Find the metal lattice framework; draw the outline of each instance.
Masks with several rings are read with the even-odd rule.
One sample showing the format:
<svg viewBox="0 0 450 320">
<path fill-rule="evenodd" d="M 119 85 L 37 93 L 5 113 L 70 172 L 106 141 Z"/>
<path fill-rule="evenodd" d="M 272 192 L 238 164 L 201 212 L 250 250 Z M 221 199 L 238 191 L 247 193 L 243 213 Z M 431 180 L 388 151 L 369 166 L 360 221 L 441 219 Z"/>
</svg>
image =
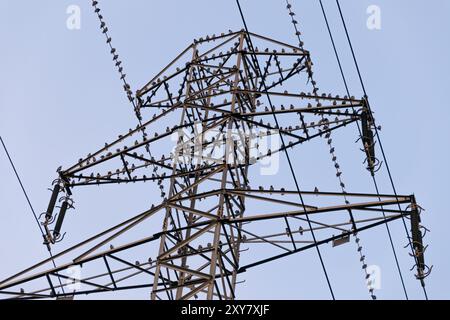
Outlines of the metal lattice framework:
<svg viewBox="0 0 450 320">
<path fill-rule="evenodd" d="M 288 190 L 273 188 L 267 175 L 267 186 L 255 186 L 251 181 L 258 172 L 258 163 L 293 150 L 314 139 L 330 137 L 331 131 L 345 130 L 348 124 L 359 122 L 363 129 L 362 141 L 369 171 L 376 170 L 372 115 L 365 100 L 319 93 L 312 78 L 310 53 L 304 49 L 248 32 L 240 31 L 198 39 L 136 93 L 137 110 L 142 123 L 66 169 L 60 169 L 44 219 L 47 244 L 60 241 L 62 223 L 67 210 L 72 206 L 72 191 L 80 186 L 156 182 L 161 191 L 161 201 L 145 211 L 54 256 L 59 266 L 52 268 L 50 258 L 0 282 L 0 294 L 23 298 L 65 298 L 82 294 L 148 288 L 152 299 L 235 299 L 239 275 L 256 266 L 329 243 L 337 245 L 347 242 L 352 235 L 406 217 L 410 219 L 419 278 L 428 271 L 423 258 L 422 235 L 419 228 L 420 212 L 413 195 L 402 195 Z M 281 144 L 261 152 L 258 142 L 283 136 Z M 79 279 L 64 272 L 75 266 L 81 266 L 83 278 Z M 250 249 L 246 263 L 242 264 L 243 244 Z M 57 215 L 53 213 L 59 198 L 61 209 Z M 82 289 L 73 289 L 74 280 L 82 284 Z M 299 92 L 300 83 L 307 83 L 305 92 Z M 161 229 L 149 233 L 156 224 Z"/>
</svg>

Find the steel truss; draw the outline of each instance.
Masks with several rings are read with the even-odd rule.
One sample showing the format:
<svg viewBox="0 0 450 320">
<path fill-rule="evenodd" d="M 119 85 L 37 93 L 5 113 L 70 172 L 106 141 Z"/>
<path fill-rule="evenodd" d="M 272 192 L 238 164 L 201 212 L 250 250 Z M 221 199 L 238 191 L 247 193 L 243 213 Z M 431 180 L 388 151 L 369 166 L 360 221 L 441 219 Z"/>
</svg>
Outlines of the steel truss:
<svg viewBox="0 0 450 320">
<path fill-rule="evenodd" d="M 372 117 L 364 99 L 320 94 L 314 83 L 312 92 L 292 92 L 301 80 L 308 82 L 312 75 L 310 53 L 304 49 L 248 32 L 240 31 L 197 39 L 154 78 L 136 92 L 141 123 L 67 169 L 60 169 L 43 222 L 47 232 L 45 242 L 50 245 L 61 240 L 61 230 L 65 215 L 72 203 L 72 191 L 81 186 L 154 182 L 160 187 L 162 201 L 157 205 L 54 256 L 60 266 L 50 269 L 50 258 L 0 282 L 0 293 L 6 296 L 25 298 L 69 298 L 76 295 L 145 288 L 151 291 L 151 299 L 235 299 L 239 275 L 253 267 L 328 243 L 338 245 L 346 242 L 354 234 L 403 218 L 410 218 L 419 277 L 426 273 L 418 207 L 413 196 L 401 195 L 285 190 L 267 186 L 256 187 L 251 184 L 252 169 L 261 160 L 294 148 L 358 121 L 363 127 L 363 149 L 367 157 L 369 170 L 375 171 L 375 149 L 371 133 Z M 276 148 L 253 154 L 250 138 L 262 133 L 266 135 L 281 134 L 286 142 Z M 152 225 L 163 220 L 161 230 L 141 237 L 135 231 Z M 64 271 L 77 266 L 82 267 L 82 279 L 66 275 Z M 241 260 L 241 252 L 248 250 L 242 246 L 257 248 L 245 264 Z M 277 105 L 273 111 L 267 107 L 267 95 Z M 52 214 L 59 198 L 62 203 L 60 213 Z M 273 122 L 274 115 L 280 119 L 281 127 L 277 127 Z M 306 215 L 312 221 L 312 229 L 305 224 Z M 83 289 L 73 289 L 74 282 L 82 284 Z M 255 58 L 263 69 L 262 75 L 257 69 Z M 299 195 L 305 199 L 305 203 L 299 202 Z M 254 46 L 248 46 L 250 37 Z"/>
</svg>

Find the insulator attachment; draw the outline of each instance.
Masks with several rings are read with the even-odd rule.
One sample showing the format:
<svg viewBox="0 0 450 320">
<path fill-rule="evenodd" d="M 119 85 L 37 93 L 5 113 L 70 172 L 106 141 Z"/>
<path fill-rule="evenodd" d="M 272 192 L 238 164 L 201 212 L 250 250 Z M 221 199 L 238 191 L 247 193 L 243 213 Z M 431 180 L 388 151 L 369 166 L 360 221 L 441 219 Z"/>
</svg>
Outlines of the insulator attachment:
<svg viewBox="0 0 450 320">
<path fill-rule="evenodd" d="M 416 262 L 415 266 L 413 266 L 417 268 L 417 272 L 416 279 L 422 280 L 430 274 L 432 267 L 428 267 L 425 263 L 424 254 L 426 248 L 423 244 L 423 239 L 420 222 L 421 222 L 420 215 L 419 207 L 416 203 L 414 195 L 412 196 L 411 207 L 410 205 L 411 211 L 410 219 L 411 225 L 411 232 L 412 238 L 411 245 L 412 245 Z"/>
<path fill-rule="evenodd" d="M 66 200 L 64 200 L 61 207 L 60 212 L 59 212 L 55 227 L 53 231 L 53 236 L 55 239 L 59 237 L 63 221 L 64 221 L 65 215 L 67 210 L 69 206 L 69 202 Z"/>
<path fill-rule="evenodd" d="M 52 216 L 54 208 L 55 207 L 59 192 L 61 187 L 60 187 L 59 183 L 56 183 L 54 186 L 50 200 L 47 210 L 45 214 L 46 219 L 49 220 Z"/>
<path fill-rule="evenodd" d="M 365 153 L 366 153 L 368 165 L 368 169 L 373 176 L 375 167 L 378 161 L 375 156 L 375 147 L 374 134 L 371 128 L 372 124 L 372 118 L 367 108 L 363 108 L 361 114 L 362 136 L 362 140 Z"/>
</svg>

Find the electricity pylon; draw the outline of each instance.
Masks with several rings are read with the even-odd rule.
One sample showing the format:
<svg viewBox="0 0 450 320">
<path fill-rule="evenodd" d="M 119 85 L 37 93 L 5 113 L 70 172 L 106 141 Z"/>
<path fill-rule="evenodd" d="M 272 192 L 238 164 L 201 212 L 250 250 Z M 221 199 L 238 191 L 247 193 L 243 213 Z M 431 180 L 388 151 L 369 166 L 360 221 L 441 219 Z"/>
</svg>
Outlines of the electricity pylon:
<svg viewBox="0 0 450 320">
<path fill-rule="evenodd" d="M 413 196 L 362 193 L 310 191 L 274 187 L 270 184 L 284 156 L 314 139 L 329 138 L 333 131 L 349 128 L 352 123 L 359 122 L 363 130 L 362 143 L 369 170 L 373 175 L 377 165 L 372 129 L 373 119 L 365 100 L 319 93 L 312 80 L 312 64 L 309 51 L 246 31 L 209 36 L 196 40 L 136 93 L 137 111 L 141 120 L 138 126 L 120 135 L 116 140 L 89 154 L 67 169 L 59 169 L 49 206 L 42 219 L 46 230 L 45 242 L 48 246 L 62 239 L 62 225 L 68 209 L 72 206 L 72 193 L 78 186 L 156 182 L 162 194 L 152 196 L 153 205 L 145 211 L 54 256 L 59 267 L 50 267 L 51 259 L 45 260 L 1 282 L 0 293 L 23 298 L 67 298 L 76 295 L 148 288 L 151 299 L 234 299 L 240 274 L 256 266 L 329 243 L 339 245 L 347 242 L 352 235 L 406 217 L 410 218 L 418 275 L 422 278 L 426 272 L 419 221 L 420 210 Z M 251 181 L 256 176 L 265 180 L 266 186 L 255 186 Z M 58 200 L 62 207 L 57 215 L 53 213 Z M 242 245 L 248 246 L 251 254 L 244 254 Z M 310 89 L 298 90 L 305 82 Z M 159 225 L 160 230 L 150 231 Z"/>
</svg>

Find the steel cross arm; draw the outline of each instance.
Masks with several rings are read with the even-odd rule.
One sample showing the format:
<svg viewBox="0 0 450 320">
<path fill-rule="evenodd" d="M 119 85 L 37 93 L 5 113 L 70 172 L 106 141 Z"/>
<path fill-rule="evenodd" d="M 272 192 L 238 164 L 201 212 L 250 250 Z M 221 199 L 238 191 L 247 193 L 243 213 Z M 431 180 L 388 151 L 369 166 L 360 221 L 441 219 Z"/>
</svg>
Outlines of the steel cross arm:
<svg viewBox="0 0 450 320">
<path fill-rule="evenodd" d="M 131 224 L 136 222 L 152 213 L 153 213 L 163 208 L 163 205 L 159 205 L 155 207 L 120 223 L 83 241 L 59 253 L 54 255 L 52 259 L 56 259 L 91 242 L 104 236 L 110 233 L 115 230 L 123 227 L 125 228 Z M 52 258 L 48 258 L 16 274 L 1 281 L 0 284 L 0 289 L 4 288 L 12 280 L 26 273 L 44 265 L 51 262 Z M 54 271 L 58 271 L 68 267 L 73 264 L 70 263 L 59 267 Z"/>
<path fill-rule="evenodd" d="M 236 39 L 240 36 L 241 32 L 235 32 L 232 37 L 208 50 L 205 52 L 199 55 L 195 58 L 193 60 L 194 62 L 203 61 L 208 60 L 203 57 L 205 57 L 212 52 L 216 51 L 217 49 L 222 47 L 226 44 Z M 196 43 L 200 43 L 202 42 L 198 42 Z M 237 48 L 237 46 L 234 47 Z"/>
<path fill-rule="evenodd" d="M 114 288 L 110 288 L 109 286 L 127 279 L 136 275 L 142 272 L 149 272 L 150 267 L 146 269 L 141 268 L 121 259 L 120 260 L 121 262 L 126 264 L 129 267 L 111 271 L 108 264 L 105 263 L 108 272 L 88 277 L 84 279 L 77 279 L 59 274 L 57 273 L 68 266 L 56 268 L 49 270 L 44 274 L 37 275 L 31 279 L 32 280 L 37 279 L 41 277 L 45 277 L 48 279 L 49 275 L 66 279 L 79 281 L 88 285 L 103 289 L 107 291 L 114 291 Z M 118 273 L 132 269 L 133 268 L 138 269 L 138 272 L 124 277 L 118 278 L 114 281 L 110 283 L 103 285 L 97 284 L 90 281 L 91 280 L 99 278 L 109 274 L 112 279 L 112 274 Z M 42 289 L 33 292 L 29 292 L 17 293 L 19 297 L 22 295 L 30 296 L 40 295 L 44 298 L 47 297 L 47 298 L 54 297 L 54 295 L 42 295 L 40 293 L 45 291 L 50 290 L 50 287 Z M 2 289 L 19 285 L 28 281 L 31 281 L 28 279 L 15 282 L 2 287 L 0 293 L 11 294 L 11 295 L 16 294 L 13 292 L 6 292 Z M 67 286 L 67 282 L 65 285 L 58 285 L 53 287 L 53 289 L 58 289 Z M 106 255 L 103 255 L 96 258 L 96 259 L 101 258 L 105 260 Z M 76 263 L 72 264 L 73 266 L 83 264 L 81 263 Z M 88 259 L 84 262 L 88 261 L 95 260 L 93 259 Z M 71 293 L 65 295 L 72 295 L 75 293 Z M 141 266 L 145 265 L 146 264 L 141 264 Z M 61 293 L 60 296 L 64 296 Z"/>
<path fill-rule="evenodd" d="M 97 259 L 101 259 L 106 260 L 106 256 L 112 258 L 128 266 L 128 267 L 111 271 L 108 264 L 106 262 L 107 273 L 105 273 L 83 279 L 77 279 L 59 274 L 58 272 L 67 268 L 67 265 L 52 269 L 42 274 L 39 274 L 29 279 L 24 279 L 1 287 L 0 293 L 2 293 L 14 295 L 14 292 L 6 292 L 3 290 L 13 286 L 16 286 L 29 281 L 43 277 L 47 277 L 51 275 L 65 279 L 78 281 L 85 284 L 99 288 L 106 291 L 114 291 L 121 288 L 116 285 L 117 283 L 143 272 L 147 273 L 153 276 L 154 274 L 148 270 L 152 267 L 145 269 L 141 267 L 149 263 L 137 265 L 131 263 L 127 261 L 114 256 L 109 253 L 104 253 L 95 257 L 89 258 L 79 262 L 71 264 L 70 266 L 81 265 L 84 263 Z M 113 279 L 112 275 L 120 272 L 127 271 L 134 268 L 139 272 L 116 279 L 110 283 L 103 285 L 91 282 L 90 280 L 102 277 L 109 274 L 112 280 Z M 36 295 L 41 292 L 49 290 L 51 288 L 46 288 L 33 292 L 17 293 L 18 296 L 23 295 Z M 54 290 L 69 285 L 67 284 L 63 285 L 54 286 Z M 54 297 L 56 295 L 42 295 L 42 297 Z M 92 292 L 94 291 L 84 291 L 77 294 L 83 294 L 87 292 Z M 111 250 L 111 252 L 115 251 L 115 252 L 123 250 L 123 248 L 120 250 Z M 110 285 L 114 285 L 114 287 L 109 287 Z M 59 294 L 58 296 L 63 296 L 63 294 Z M 73 293 L 65 295 L 73 295 Z M 126 246 L 130 248 L 130 245 Z M 169 281 L 166 278 L 165 281 Z M 134 288 L 134 286 L 128 288 Z"/>
<path fill-rule="evenodd" d="M 50 294 L 40 294 L 28 293 L 26 294 L 22 292 L 6 291 L 0 290 L 0 294 L 16 296 L 9 299 L 17 299 L 21 297 L 22 295 L 31 296 L 27 299 L 39 299 L 52 298 L 54 297 Z M 48 290 L 47 288 L 46 290 Z"/>
<path fill-rule="evenodd" d="M 355 229 L 356 230 L 346 232 L 339 235 L 334 236 L 321 240 L 319 240 L 315 243 L 292 250 L 281 254 L 275 255 L 271 257 L 240 267 L 237 272 L 239 273 L 246 272 L 250 268 L 276 260 L 282 258 L 289 256 L 296 253 L 301 252 L 314 247 L 322 245 L 334 240 L 367 230 L 371 228 L 391 222 L 401 218 L 402 216 L 411 215 L 409 214 L 400 215 L 394 216 L 378 222 Z"/>
<path fill-rule="evenodd" d="M 376 202 L 363 203 L 359 203 L 346 205 L 341 205 L 304 210 L 289 211 L 277 213 L 256 215 L 257 216 L 248 216 L 236 218 L 224 218 L 225 221 L 231 223 L 249 222 L 252 221 L 272 219 L 278 218 L 291 217 L 305 215 L 317 214 L 327 212 L 332 212 L 344 210 L 357 210 L 361 208 L 366 208 L 406 203 L 410 203 L 410 199 L 389 200 Z"/>
<path fill-rule="evenodd" d="M 124 268 L 118 269 L 111 271 L 107 262 L 106 256 L 103 256 L 103 259 L 107 268 L 107 273 L 100 274 L 88 277 L 83 280 L 91 280 L 100 278 L 109 275 L 112 281 L 104 285 L 107 287 L 113 285 L 115 289 L 121 288 L 116 285 L 123 281 L 131 278 L 143 272 L 140 267 L 137 272 L 116 278 L 115 280 L 112 275 L 133 269 L 136 269 L 136 266 L 129 264 L 130 266 Z M 32 292 L 32 294 L 40 293 L 49 289 L 47 288 Z M 60 288 L 64 287 L 64 285 L 59 285 L 54 288 Z M 143 270 L 148 271 L 152 268 L 151 266 Z M 148 263 L 144 263 L 139 265 L 142 266 L 150 264 Z M 28 291 L 27 295 L 31 294 Z M 113 290 L 107 290 L 110 291 L 115 291 Z"/>
<path fill-rule="evenodd" d="M 309 51 L 296 46 L 291 45 L 274 39 L 261 35 L 252 32 L 248 32 L 244 30 L 240 31 L 242 32 L 247 36 L 251 35 L 250 36 L 267 41 L 285 47 L 292 49 L 294 51 L 302 52 L 303 53 L 308 56 L 310 55 L 310 52 Z"/>
<path fill-rule="evenodd" d="M 260 127 L 271 130 L 276 131 L 290 137 L 297 139 L 301 142 L 303 142 L 307 140 L 307 138 L 305 138 L 282 129 L 277 129 L 274 127 L 261 123 L 257 122 L 259 121 L 251 120 L 246 118 L 241 114 L 236 113 L 229 115 L 232 117 L 239 120 L 255 125 L 255 126 Z"/>
<path fill-rule="evenodd" d="M 279 149 L 270 151 L 272 154 L 278 152 L 280 152 L 286 149 L 291 148 L 292 148 L 297 145 L 301 144 L 314 138 L 322 136 L 329 132 L 336 130 L 356 121 L 356 119 L 352 120 L 350 120 L 334 127 L 329 128 L 325 130 L 319 132 L 313 135 L 309 135 L 305 138 L 300 136 L 300 138 L 298 141 L 286 144 L 284 147 L 280 147 Z M 279 132 L 289 136 L 290 132 L 286 132 L 281 130 L 280 129 Z M 266 156 L 268 154 L 264 155 L 256 159 L 258 160 Z"/>
<path fill-rule="evenodd" d="M 312 139 L 323 135 L 334 130 L 344 127 L 358 120 L 356 118 L 348 120 L 347 121 L 343 120 L 343 123 L 319 132 L 313 135 L 308 135 L 307 137 L 303 137 L 292 133 L 289 131 L 281 129 L 277 129 L 268 125 L 262 124 L 256 121 L 247 119 L 239 114 L 233 114 L 232 117 L 255 125 L 256 126 L 262 127 L 266 129 L 277 131 L 282 134 L 292 137 L 299 140 L 299 141 L 291 143 L 292 144 L 284 146 L 275 151 L 272 151 L 272 153 L 281 151 L 287 148 L 290 148 L 296 145 Z"/>
<path fill-rule="evenodd" d="M 317 224 L 320 225 L 312 228 L 314 230 L 332 229 L 343 232 L 346 232 L 352 229 L 347 228 L 341 228 L 341 226 L 347 226 L 349 225 L 354 226 L 352 221 L 337 223 L 329 224 L 321 223 L 316 221 L 312 221 L 313 224 Z M 386 218 L 383 216 L 372 218 L 363 219 L 359 219 L 355 220 L 355 224 L 360 224 L 366 222 L 370 222 L 384 220 L 398 215 L 399 214 L 403 214 L 407 211 L 402 211 L 396 210 L 395 215 L 387 215 Z M 261 238 L 267 239 L 275 237 L 284 236 L 286 235 L 286 231 L 281 233 L 271 234 L 248 239 L 241 242 L 246 243 L 250 243 L 255 240 L 262 240 Z M 302 235 L 304 233 L 312 231 L 308 228 L 304 228 L 306 229 L 296 230 L 292 231 L 292 234 L 298 233 Z M 379 209 L 380 212 L 386 212 L 386 209 Z M 369 210 L 367 209 L 358 209 L 361 210 Z M 305 218 L 300 220 L 305 221 Z M 301 219 L 296 217 L 292 218 Z M 313 242 L 311 241 L 305 241 L 308 242 Z"/>
<path fill-rule="evenodd" d="M 359 106 L 365 103 L 364 100 L 353 99 L 351 98 L 329 97 L 325 95 L 320 95 L 302 94 L 303 93 L 298 94 L 286 92 L 282 92 L 268 91 L 267 94 L 272 95 L 291 97 L 306 99 L 317 100 L 326 100 L 333 101 L 348 102 L 351 104 L 347 107 L 352 107 Z M 241 89 L 235 89 L 236 92 L 240 92 L 252 94 L 264 94 L 267 92 L 257 90 Z"/>
<path fill-rule="evenodd" d="M 126 149 L 108 156 L 106 156 L 102 159 L 98 160 L 95 162 L 85 165 L 81 167 L 79 165 L 101 153 L 102 151 L 106 151 L 107 148 L 103 148 L 98 151 L 92 156 L 87 158 L 80 163 L 63 172 L 64 175 L 70 174 L 74 174 L 78 172 L 99 164 L 106 161 L 116 157 L 120 157 L 120 155 L 124 153 L 128 153 L 143 146 L 148 145 L 165 137 L 169 136 L 181 128 L 191 126 L 195 124 L 193 123 L 189 124 L 176 126 L 167 132 L 162 133 L 156 137 L 149 139 L 143 141 L 137 144 Z M 222 116 L 217 116 L 200 121 L 203 122 L 207 122 L 216 120 L 224 118 Z M 115 142 L 108 146 L 109 149 L 111 147 L 119 141 L 115 141 Z M 125 138 L 125 136 L 120 139 L 121 140 Z M 76 169 L 77 165 L 79 168 Z M 127 136 L 132 134 L 128 134 Z"/>
<path fill-rule="evenodd" d="M 310 195 L 333 196 L 339 196 L 364 197 L 379 198 L 377 197 L 394 199 L 399 198 L 411 198 L 411 196 L 405 195 L 380 194 L 365 193 L 345 192 L 339 192 L 313 191 L 300 190 L 301 195 Z M 240 189 L 225 189 L 226 192 L 230 192 L 237 193 L 235 192 L 244 193 L 257 193 L 282 194 L 280 195 L 287 194 L 298 194 L 298 192 L 294 190 L 269 190 L 247 189 Z"/>
<path fill-rule="evenodd" d="M 192 178 L 193 175 L 197 174 L 200 176 L 204 176 L 209 174 L 208 170 L 214 170 L 223 164 L 216 164 L 218 165 L 205 166 L 199 169 L 185 170 L 175 169 L 178 173 L 162 176 L 155 177 L 137 178 L 131 180 L 127 179 L 114 178 L 96 177 L 93 178 L 89 176 L 77 175 L 68 175 L 67 177 L 71 178 L 90 179 L 90 181 L 80 182 L 73 182 L 66 184 L 70 187 L 79 186 L 93 185 L 108 184 L 116 184 L 138 182 L 154 181 L 161 180 L 166 180 L 172 178 L 181 178 L 185 177 Z M 136 169 L 140 168 L 137 165 Z"/>
<path fill-rule="evenodd" d="M 152 286 L 152 284 L 140 284 L 138 285 L 132 285 L 114 288 L 105 289 L 101 288 L 94 289 L 90 290 L 76 291 L 69 293 L 56 293 L 54 296 L 50 295 L 45 295 L 23 294 L 19 294 L 15 299 L 28 300 L 38 299 L 53 298 L 61 298 L 77 296 L 82 295 L 86 295 L 98 293 L 111 292 L 129 290 L 147 288 Z M 27 295 L 25 296 L 31 295 L 31 297 L 21 297 L 21 295 Z M 3 292 L 0 291 L 0 293 L 5 293 Z M 12 294 L 14 293 L 9 293 Z"/>
<path fill-rule="evenodd" d="M 122 262 L 123 263 L 138 269 L 142 271 L 141 269 L 134 265 L 116 257 L 112 255 L 116 253 L 159 239 L 163 234 L 167 234 L 172 233 L 192 227 L 197 227 L 204 226 L 209 223 L 212 223 L 209 221 L 204 222 L 200 222 L 188 227 L 178 228 L 173 230 L 169 230 L 165 232 L 160 232 L 153 235 L 149 237 L 144 238 L 134 242 L 130 243 L 111 249 L 107 250 L 91 256 L 85 257 L 76 261 L 54 268 L 27 278 L 21 279 L 15 282 L 10 282 L 3 284 L 7 281 L 3 281 L 0 285 L 0 290 L 6 289 L 12 286 L 15 286 L 38 278 L 46 275 L 47 274 L 54 274 L 58 272 L 66 269 L 71 266 L 80 265 L 84 264 L 91 261 L 98 259 L 102 259 L 105 257 L 109 257 Z M 35 269 L 36 268 L 43 263 L 35 265 Z M 72 249 L 67 249 L 65 253 L 66 253 Z M 72 248 L 76 248 L 79 246 L 77 245 Z M 56 256 L 60 256 L 60 254 Z"/>
<path fill-rule="evenodd" d="M 68 177 L 90 179 L 93 183 L 90 184 L 103 184 L 99 181 L 107 181 L 107 183 L 123 183 L 141 181 L 145 181 L 160 180 L 169 178 L 175 176 L 181 176 L 195 173 L 199 170 L 204 170 L 205 168 L 199 169 L 187 171 L 179 169 L 174 169 L 178 172 L 177 174 L 163 177 L 129 179 L 127 180 L 115 178 L 106 178 L 106 174 L 100 177 L 91 177 L 80 175 L 76 175 L 73 173 L 66 174 L 65 177 Z M 111 155 L 109 159 L 103 159 L 103 161 L 106 161 L 113 158 L 118 156 L 122 157 L 124 155 L 143 161 L 145 164 L 137 166 L 132 171 L 128 170 L 127 173 L 129 174 L 133 171 L 146 166 L 150 164 L 154 164 L 162 167 L 168 169 L 173 169 L 173 168 L 163 163 L 162 164 L 163 160 L 159 161 L 155 161 L 144 158 L 130 153 L 133 148 L 127 148 L 127 149 L 113 155 Z M 221 124 L 225 120 L 221 117 L 215 117 L 214 119 L 219 121 L 211 126 L 208 130 L 217 126 Z M 68 186 L 84 185 L 89 184 L 89 181 L 85 181 L 84 183 L 69 183 Z M 97 161 L 99 162 L 92 163 L 91 166 L 94 166 L 102 161 Z M 77 170 L 80 171 L 85 169 L 88 167 L 84 167 Z M 122 171 L 118 173 L 123 173 L 125 170 L 120 170 Z M 152 141 L 147 141 L 149 145 Z M 167 160 L 171 159 L 168 156 L 166 159 Z M 118 175 L 115 173 L 111 175 Z"/>
<path fill-rule="evenodd" d="M 261 56 L 271 55 L 278 56 L 297 56 L 302 57 L 307 56 L 309 55 L 304 53 L 286 52 L 278 52 L 280 51 L 272 52 L 265 52 L 261 51 L 255 52 L 249 52 L 248 50 L 244 49 L 240 51 L 237 52 L 239 53 L 247 55 L 247 54 Z"/>
<path fill-rule="evenodd" d="M 161 167 L 167 169 L 172 169 L 172 167 L 163 163 L 165 161 L 154 161 L 150 159 L 145 158 L 135 155 L 132 154 L 128 152 L 126 152 L 123 154 L 129 157 L 137 159 L 147 163 L 148 164 L 153 164 Z"/>
<path fill-rule="evenodd" d="M 34 277 L 23 279 L 20 281 L 12 283 L 8 283 L 0 287 L 0 291 L 9 287 L 17 285 L 37 278 L 47 274 L 55 274 L 55 273 L 65 269 L 69 266 L 78 264 L 82 264 L 95 259 L 102 258 L 105 256 L 109 256 L 113 253 L 128 249 L 128 248 L 148 242 L 159 238 L 161 234 L 156 234 L 151 237 L 107 251 L 91 257 L 88 257 L 78 261 L 74 264 L 73 263 L 62 266 L 34 276 Z M 310 245 L 279 255 L 266 259 L 260 261 L 263 261 L 242 267 L 239 271 L 240 274 L 243 268 L 245 269 L 252 266 L 274 260 L 283 257 L 287 254 L 291 254 L 305 250 L 311 247 Z M 400 218 L 403 215 L 397 215 L 382 221 L 366 226 L 357 229 L 356 232 L 362 231 Z M 347 234 L 351 234 L 356 231 L 352 231 L 336 236 L 331 237 L 324 240 L 319 241 L 318 244 L 322 244 L 342 237 Z M 232 224 L 234 225 L 238 222 L 239 218 L 237 219 L 222 219 L 216 223 Z M 191 225 L 190 227 L 200 226 L 205 225 L 211 221 Z M 208 230 L 213 226 L 208 226 L 203 230 Z M 259 220 L 258 217 L 258 219 L 246 220 L 251 221 Z M 174 232 L 177 230 L 169 230 L 168 232 Z M 278 216 L 274 216 L 270 218 L 275 218 Z M 112 287 L 108 289 L 114 290 Z M 345 209 L 346 206 L 341 206 Z M 410 215 L 408 214 L 404 213 L 404 215 Z M 332 194 L 331 192 L 326 194 Z M 336 207 L 334 210 L 338 210 Z"/>
<path fill-rule="evenodd" d="M 232 32 L 231 29 L 228 34 L 222 33 L 221 35 L 215 36 L 215 35 L 208 37 L 205 39 L 202 38 L 194 40 L 194 43 L 197 44 L 201 44 L 205 42 L 214 41 L 218 39 L 224 39 L 229 37 L 233 37 L 229 40 L 237 39 L 235 38 L 240 35 L 242 33 L 242 29 L 241 31 Z"/>
<path fill-rule="evenodd" d="M 336 105 L 327 105 L 329 106 L 312 107 L 308 108 L 302 107 L 304 108 L 287 108 L 284 110 L 274 110 L 273 112 L 277 114 L 296 113 L 323 113 L 344 116 L 355 116 L 359 118 L 362 117 L 358 113 L 354 112 L 346 114 L 344 113 L 327 113 L 328 110 L 335 110 L 346 109 L 349 107 L 345 105 L 334 106 Z M 232 113 L 235 114 L 241 115 L 243 117 L 257 116 L 272 115 L 272 111 L 256 111 L 258 112 L 242 113 Z M 361 107 L 364 105 L 355 105 L 352 107 Z"/>
<path fill-rule="evenodd" d="M 103 289 L 107 291 L 114 289 L 109 287 L 95 283 L 81 279 L 75 279 L 75 278 L 60 274 L 54 273 L 55 272 L 50 272 L 46 274 L 47 278 L 49 275 L 52 275 L 56 277 L 65 279 L 67 280 L 78 281 L 81 283 L 94 287 Z M 54 291 L 54 288 L 52 288 L 52 291 Z"/>
<path fill-rule="evenodd" d="M 249 194 L 245 194 L 246 197 L 264 201 L 271 202 L 275 202 L 275 203 L 288 205 L 311 209 L 313 210 L 318 208 L 316 206 L 302 205 L 301 203 L 283 200 L 272 198 L 265 197 L 254 195 Z M 233 190 L 228 189 L 224 190 L 226 194 L 235 195 L 242 195 L 242 193 L 240 192 L 234 192 L 234 190 Z"/>
<path fill-rule="evenodd" d="M 44 292 L 52 289 L 50 287 L 40 290 L 36 292 L 18 292 L 1 290 L 0 294 L 11 295 L 16 296 L 13 298 L 20 299 L 35 299 L 56 298 L 72 296 L 78 295 L 93 294 L 103 292 L 108 292 L 128 290 L 151 287 L 151 284 L 132 285 L 126 286 L 108 287 L 99 285 L 98 287 L 94 284 L 82 280 L 79 282 L 85 282 L 89 285 L 96 286 L 97 288 L 89 290 L 75 291 L 68 293 L 44 294 L 39 293 Z M 165 291 L 180 287 L 181 286 L 191 285 L 203 283 L 206 280 L 200 279 L 186 281 L 183 285 L 176 281 L 172 281 L 169 288 L 159 289 L 156 291 Z M 104 276 L 104 274 L 100 274 L 100 275 L 88 278 L 87 280 Z M 54 287 L 54 289 L 58 289 L 62 287 L 59 285 Z M 75 279 L 68 277 L 64 277 L 70 280 L 74 280 Z M 122 279 L 118 279 L 117 282 L 124 280 Z M 119 271 L 114 271 L 111 273 L 115 273 Z M 217 277 L 220 275 L 216 275 L 216 279 Z"/>
<path fill-rule="evenodd" d="M 246 35 L 250 35 L 256 38 L 278 45 L 300 52 L 306 55 L 309 55 L 309 51 L 308 51 L 297 46 L 293 46 L 293 45 L 282 42 L 268 37 L 251 32 L 247 32 L 246 30 L 241 30 L 236 32 L 232 32 L 228 34 L 223 36 L 211 37 L 208 39 L 202 39 L 194 41 L 194 44 L 199 44 L 217 39 L 225 38 L 229 36 L 233 36 L 234 37 L 228 41 L 235 39 L 242 34 Z M 214 49 L 214 50 L 210 50 L 211 52 L 215 50 L 217 49 Z"/>
<path fill-rule="evenodd" d="M 100 149 L 90 156 L 89 156 L 84 159 L 83 159 L 78 163 L 67 169 L 62 171 L 62 175 L 70 172 L 73 173 L 73 170 L 77 167 L 86 162 L 93 157 L 97 156 L 111 147 L 116 144 L 123 141 L 127 138 L 138 132 L 143 130 L 144 129 L 150 124 L 165 116 L 167 114 L 175 110 L 177 105 L 174 105 L 174 106 L 165 111 L 141 125 L 136 128 L 137 129 L 132 130 L 126 134 L 121 137 L 117 139 L 113 142 Z M 141 144 L 145 146 L 146 143 Z"/>
</svg>

